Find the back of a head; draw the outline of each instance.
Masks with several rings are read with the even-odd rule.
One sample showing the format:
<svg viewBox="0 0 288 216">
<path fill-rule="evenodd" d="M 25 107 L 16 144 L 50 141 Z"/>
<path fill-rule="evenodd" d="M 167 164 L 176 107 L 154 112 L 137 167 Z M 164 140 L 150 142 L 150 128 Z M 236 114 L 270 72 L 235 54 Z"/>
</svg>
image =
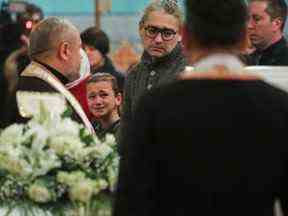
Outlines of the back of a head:
<svg viewBox="0 0 288 216">
<path fill-rule="evenodd" d="M 109 53 L 110 49 L 110 44 L 109 39 L 107 35 L 104 31 L 100 30 L 95 27 L 89 27 L 81 33 L 81 39 L 83 44 L 86 45 L 93 47 L 99 51 L 102 55 L 106 55 Z"/>
<path fill-rule="evenodd" d="M 186 23 L 188 32 L 192 37 L 201 47 L 208 48 L 232 48 L 237 45 L 246 38 L 246 23 L 248 16 L 247 6 L 244 0 L 186 0 Z"/>
<path fill-rule="evenodd" d="M 72 23 L 65 19 L 56 17 L 48 17 L 36 25 L 32 30 L 30 37 L 29 54 L 32 59 L 39 56 L 47 54 L 56 49 L 59 43 L 65 40 L 67 41 L 72 39 L 77 31 L 77 29 Z"/>
</svg>

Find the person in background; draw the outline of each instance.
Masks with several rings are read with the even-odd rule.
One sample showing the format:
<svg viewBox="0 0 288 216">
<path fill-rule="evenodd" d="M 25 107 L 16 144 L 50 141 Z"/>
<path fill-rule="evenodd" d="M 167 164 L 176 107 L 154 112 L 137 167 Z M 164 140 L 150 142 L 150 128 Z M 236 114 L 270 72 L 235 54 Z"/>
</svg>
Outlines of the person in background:
<svg viewBox="0 0 288 216">
<path fill-rule="evenodd" d="M 94 74 L 100 72 L 104 72 L 109 73 L 115 77 L 116 77 L 118 85 L 121 91 L 123 91 L 123 90 L 125 79 L 124 75 L 116 70 L 109 57 L 107 56 L 110 50 L 110 44 L 109 39 L 107 35 L 104 31 L 100 30 L 99 30 L 95 27 L 89 27 L 81 33 L 81 37 L 83 49 L 84 49 L 88 57 L 90 63 L 91 69 L 91 74 Z"/>
<path fill-rule="evenodd" d="M 186 60 L 183 53 L 180 31 L 182 27 L 182 13 L 178 5 L 176 0 L 164 0 L 162 1 L 152 2 L 146 7 L 143 15 L 139 23 L 139 32 L 144 49 L 140 62 L 129 72 L 126 81 L 121 119 L 121 131 L 119 139 L 120 144 L 120 148 L 122 148 L 121 140 L 125 135 L 126 127 L 132 119 L 136 104 L 140 96 L 144 93 L 162 84 L 173 82 L 178 74 L 183 71 L 186 65 Z"/>
<path fill-rule="evenodd" d="M 2 71 L 4 78 L 4 82 L 6 87 L 3 93 L 4 94 L 3 99 L 3 103 L 2 107 L 3 111 L 2 114 L 6 113 L 6 109 L 9 109 L 9 105 L 13 99 L 13 95 L 15 94 L 16 88 L 20 74 L 30 62 L 30 59 L 28 53 L 29 39 L 29 35 L 32 28 L 39 22 L 44 18 L 43 10 L 34 4 L 28 3 L 25 6 L 25 12 L 18 15 L 17 19 L 17 23 L 13 24 L 18 29 L 19 33 L 17 40 L 9 43 L 17 43 L 18 39 L 21 44 L 18 48 L 11 50 L 4 62 L 4 65 Z M 1 118 L 1 113 L 0 118 L 4 121 L 6 117 L 4 116 Z M 6 37 L 10 37 L 8 32 Z"/>
<path fill-rule="evenodd" d="M 288 65 L 288 51 L 287 42 L 283 35 L 283 31 L 287 15 L 287 6 L 284 0 L 249 0 L 249 9 L 250 17 L 248 22 L 248 26 L 249 36 L 253 46 L 255 47 L 255 51 L 248 56 L 248 65 Z"/>
<path fill-rule="evenodd" d="M 108 73 L 96 73 L 90 77 L 87 81 L 86 85 L 87 91 L 87 98 L 89 109 L 92 114 L 94 118 L 94 128 L 97 135 L 100 139 L 104 139 L 106 134 L 111 134 L 115 135 L 118 131 L 120 124 L 119 108 L 121 104 L 122 100 L 122 96 L 118 87 L 116 78 Z"/>
<path fill-rule="evenodd" d="M 30 4 L 27 4 L 25 12 L 19 15 L 17 20 L 20 25 L 22 29 L 22 35 L 21 33 L 20 39 L 22 42 L 22 47 L 21 47 L 10 54 L 6 60 L 4 67 L 4 73 L 9 75 L 9 73 L 16 73 L 19 75 L 25 68 L 30 62 L 29 55 L 28 57 L 29 36 L 31 31 L 34 26 L 42 20 L 43 20 L 44 16 L 43 12 L 41 8 L 34 4 L 28 3 Z M 16 67 L 17 72 L 14 72 L 11 65 L 17 66 Z"/>
<path fill-rule="evenodd" d="M 247 7 L 243 0 L 186 0 L 186 17 L 189 40 L 188 44 L 189 62 L 193 59 L 194 71 L 188 70 L 181 74 L 178 81 L 156 88 L 145 94 L 139 99 L 132 122 L 127 127 L 127 134 L 122 141 L 128 146 L 121 156 L 119 177 L 114 210 L 114 216 L 179 216 L 194 215 L 209 216 L 213 215 L 230 216 L 253 216 L 257 215 L 274 216 L 273 208 L 275 200 L 280 199 L 285 215 L 287 215 L 288 181 L 288 148 L 287 144 L 288 98 L 287 93 L 265 82 L 258 77 L 244 71 L 244 66 L 238 57 L 239 53 L 247 48 L 247 31 L 246 22 L 248 15 Z"/>
<path fill-rule="evenodd" d="M 28 4 L 24 13 L 19 15 L 18 21 L 22 29 L 22 33 L 20 39 L 23 45 L 18 49 L 12 52 L 7 58 L 4 64 L 4 75 L 8 83 L 8 95 L 12 95 L 16 88 L 18 78 L 20 74 L 30 62 L 30 59 L 28 55 L 29 37 L 30 32 L 35 25 L 41 21 L 44 17 L 43 11 L 37 6 L 33 4 Z"/>
<path fill-rule="evenodd" d="M 128 71 L 130 71 L 135 65 L 139 63 L 140 57 L 140 56 L 136 50 L 135 49 L 134 45 L 132 44 L 128 41 L 124 40 L 125 41 L 121 41 L 120 45 L 117 48 L 113 53 L 111 56 L 111 58 L 116 68 L 127 76 Z"/>
</svg>

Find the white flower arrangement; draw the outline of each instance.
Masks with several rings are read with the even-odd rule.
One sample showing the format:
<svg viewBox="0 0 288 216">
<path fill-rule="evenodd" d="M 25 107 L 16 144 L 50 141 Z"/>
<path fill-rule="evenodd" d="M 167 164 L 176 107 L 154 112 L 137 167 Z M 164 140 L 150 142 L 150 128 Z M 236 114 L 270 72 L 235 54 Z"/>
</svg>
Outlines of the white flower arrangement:
<svg viewBox="0 0 288 216">
<path fill-rule="evenodd" d="M 25 124 L 14 124 L 6 128 L 0 133 L 0 215 L 22 215 L 26 205 L 26 215 L 45 215 L 92 215 L 100 215 L 103 211 L 107 216 L 107 209 L 104 209 L 111 204 L 104 203 L 109 199 L 109 191 L 112 192 L 115 186 L 117 180 L 119 159 L 116 149 L 116 143 L 113 135 L 108 135 L 104 141 L 101 141 L 95 136 L 90 135 L 84 127 L 68 118 L 61 118 L 60 116 L 50 115 L 46 108 L 43 106 L 40 115 L 33 117 L 30 121 Z M 19 207 L 19 203 L 23 203 L 23 207 Z M 67 206 L 74 207 L 67 210 Z M 88 213 L 93 209 L 93 214 Z M 102 209 L 101 205 L 107 206 Z M 60 209 L 64 210 L 60 214 Z M 73 214 L 71 209 L 75 209 Z M 96 210 L 101 213 L 96 214 Z"/>
</svg>

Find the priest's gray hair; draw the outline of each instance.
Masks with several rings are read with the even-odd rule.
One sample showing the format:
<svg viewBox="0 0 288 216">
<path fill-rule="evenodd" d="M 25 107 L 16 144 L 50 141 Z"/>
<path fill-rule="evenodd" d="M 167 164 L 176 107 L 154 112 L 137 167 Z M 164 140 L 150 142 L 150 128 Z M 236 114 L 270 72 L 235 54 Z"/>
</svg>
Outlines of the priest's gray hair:
<svg viewBox="0 0 288 216">
<path fill-rule="evenodd" d="M 141 27 L 144 25 L 148 18 L 150 13 L 156 11 L 160 11 L 164 10 L 167 14 L 169 14 L 173 16 L 178 20 L 179 24 L 179 26 L 181 26 L 183 22 L 183 14 L 179 6 L 178 5 L 178 1 L 176 0 L 162 0 L 160 1 L 155 1 L 151 3 L 145 8 L 144 13 L 139 23 L 140 28 Z"/>
<path fill-rule="evenodd" d="M 69 21 L 67 19 L 56 17 L 48 17 L 36 25 L 33 29 L 30 35 L 30 44 L 28 50 L 30 58 L 33 59 L 40 56 L 50 53 L 48 52 L 56 49 L 58 44 L 63 41 L 71 41 L 74 34 L 75 36 L 75 32 L 78 32 L 77 28 Z"/>
</svg>

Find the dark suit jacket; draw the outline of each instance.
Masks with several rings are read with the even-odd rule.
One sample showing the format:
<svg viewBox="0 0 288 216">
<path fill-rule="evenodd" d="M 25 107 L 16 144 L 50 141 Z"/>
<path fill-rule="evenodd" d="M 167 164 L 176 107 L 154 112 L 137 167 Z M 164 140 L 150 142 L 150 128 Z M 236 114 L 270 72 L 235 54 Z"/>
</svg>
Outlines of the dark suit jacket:
<svg viewBox="0 0 288 216">
<path fill-rule="evenodd" d="M 262 51 L 256 51 L 250 55 L 246 57 L 246 63 L 249 65 L 259 65 L 280 66 L 284 66 L 288 65 L 288 48 L 286 40 L 283 38 L 266 49 Z"/>
<path fill-rule="evenodd" d="M 288 95 L 282 91 L 271 86 L 261 81 L 253 80 L 248 81 L 232 80 L 204 80 L 179 81 L 151 91 L 140 99 L 135 114 L 135 118 L 129 126 L 126 136 L 123 141 L 127 144 L 121 160 L 119 181 L 114 212 L 114 216 L 182 216 L 186 215 L 209 216 L 213 215 L 230 216 L 273 216 L 273 202 L 277 198 L 281 199 L 283 205 L 287 208 L 288 168 L 287 122 L 288 108 Z"/>
</svg>

